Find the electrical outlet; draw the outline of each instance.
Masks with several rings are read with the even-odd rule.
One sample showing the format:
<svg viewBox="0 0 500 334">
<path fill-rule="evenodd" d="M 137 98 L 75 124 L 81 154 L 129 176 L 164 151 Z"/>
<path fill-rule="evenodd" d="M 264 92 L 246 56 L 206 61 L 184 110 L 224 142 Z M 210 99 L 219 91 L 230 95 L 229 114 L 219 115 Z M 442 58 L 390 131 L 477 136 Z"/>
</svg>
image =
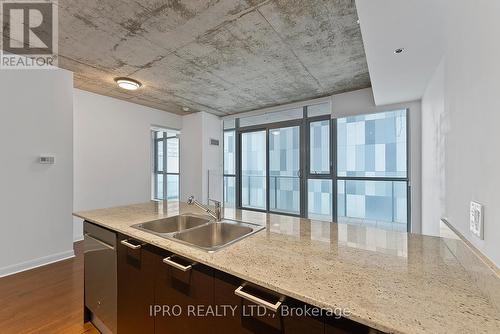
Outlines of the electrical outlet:
<svg viewBox="0 0 500 334">
<path fill-rule="evenodd" d="M 483 206 L 477 202 L 471 201 L 470 206 L 470 231 L 480 239 L 484 239 L 483 228 Z"/>
</svg>

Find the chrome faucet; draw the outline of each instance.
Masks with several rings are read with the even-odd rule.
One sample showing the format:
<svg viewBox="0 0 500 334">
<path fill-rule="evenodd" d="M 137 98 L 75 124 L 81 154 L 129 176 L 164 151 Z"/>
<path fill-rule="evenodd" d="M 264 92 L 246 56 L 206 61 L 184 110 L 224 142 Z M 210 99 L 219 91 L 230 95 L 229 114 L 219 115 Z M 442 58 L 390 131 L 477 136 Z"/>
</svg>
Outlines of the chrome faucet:
<svg viewBox="0 0 500 334">
<path fill-rule="evenodd" d="M 213 202 L 215 206 L 215 210 L 211 210 L 211 209 L 206 207 L 194 199 L 194 196 L 189 196 L 187 201 L 188 205 L 195 205 L 203 210 L 216 220 L 216 222 L 220 222 L 222 218 L 221 215 L 221 204 L 220 202 L 215 200 L 209 199 L 209 201 Z"/>
</svg>

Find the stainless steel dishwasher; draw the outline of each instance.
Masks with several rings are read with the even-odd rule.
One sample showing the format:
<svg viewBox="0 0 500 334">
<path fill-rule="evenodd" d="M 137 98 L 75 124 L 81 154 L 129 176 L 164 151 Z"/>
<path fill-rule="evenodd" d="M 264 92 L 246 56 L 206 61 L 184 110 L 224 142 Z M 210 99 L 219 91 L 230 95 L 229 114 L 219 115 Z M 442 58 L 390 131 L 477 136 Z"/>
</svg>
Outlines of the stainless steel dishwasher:
<svg viewBox="0 0 500 334">
<path fill-rule="evenodd" d="M 85 306 L 90 312 L 90 320 L 103 334 L 112 333 L 116 333 L 117 323 L 117 266 L 116 245 L 117 237 L 115 233 L 88 222 L 84 222 L 84 260 Z"/>
</svg>

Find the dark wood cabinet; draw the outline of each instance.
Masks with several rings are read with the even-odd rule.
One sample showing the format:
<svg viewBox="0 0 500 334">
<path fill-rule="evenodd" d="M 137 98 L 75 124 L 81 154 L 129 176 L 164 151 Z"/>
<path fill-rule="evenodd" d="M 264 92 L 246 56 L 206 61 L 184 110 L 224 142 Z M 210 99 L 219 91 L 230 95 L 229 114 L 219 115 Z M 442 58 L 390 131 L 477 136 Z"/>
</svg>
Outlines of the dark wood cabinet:
<svg viewBox="0 0 500 334">
<path fill-rule="evenodd" d="M 156 287 L 155 300 L 155 305 L 162 305 L 168 313 L 164 312 L 155 316 L 155 334 L 215 333 L 213 330 L 213 323 L 214 319 L 210 311 L 213 307 L 214 303 L 214 270 L 208 267 L 177 256 L 166 253 L 162 253 L 158 261 L 158 269 L 155 282 Z"/>
<path fill-rule="evenodd" d="M 379 331 L 358 323 L 352 321 L 348 319 L 340 318 L 338 319 L 334 317 L 330 317 L 325 319 L 325 334 L 384 334 Z"/>
<path fill-rule="evenodd" d="M 289 310 L 311 307 L 292 298 L 285 298 L 273 292 L 246 282 L 238 278 L 173 254 L 153 246 L 142 243 L 119 234 L 117 247 L 118 295 L 117 299 L 118 334 L 210 334 L 253 334 L 257 333 L 276 334 L 344 334 L 381 333 L 368 327 L 349 320 L 322 316 L 315 317 L 295 312 Z M 282 302 L 281 308 L 274 312 L 272 308 L 278 301 Z M 288 308 L 288 312 L 283 311 L 284 307 Z"/>
<path fill-rule="evenodd" d="M 263 333 L 275 334 L 282 333 L 289 334 L 287 333 L 297 334 L 301 333 L 314 334 L 324 334 L 323 320 L 305 316 L 282 316 L 280 310 L 275 312 L 269 309 L 264 308 L 261 304 L 250 301 L 235 294 L 235 292 L 240 286 L 244 286 L 245 291 L 252 296 L 274 305 L 281 297 L 267 290 L 254 286 L 246 284 L 241 279 L 219 272 L 215 272 L 215 305 L 232 305 L 235 309 L 234 314 L 229 314 L 225 317 L 216 317 L 216 333 L 225 333 L 229 334 L 236 333 L 244 334 Z M 285 306 L 291 306 L 298 307 L 299 303 L 290 303 L 285 300 Z"/>
<path fill-rule="evenodd" d="M 117 270 L 118 274 L 117 279 L 118 290 L 117 301 L 117 326 L 119 334 L 154 334 L 154 318 L 150 316 L 150 306 L 154 304 L 154 282 L 155 272 L 157 267 L 156 263 L 157 255 L 155 256 L 153 247 L 146 245 L 120 234 L 117 247 Z M 130 245 L 128 246 L 122 244 L 123 239 Z"/>
<path fill-rule="evenodd" d="M 313 308 L 305 304 L 292 299 L 288 298 L 285 302 L 283 307 L 287 307 L 287 312 L 283 312 L 284 330 L 284 334 L 323 334 L 325 330 L 325 325 L 322 317 L 315 317 L 303 314 L 307 308 Z"/>
</svg>

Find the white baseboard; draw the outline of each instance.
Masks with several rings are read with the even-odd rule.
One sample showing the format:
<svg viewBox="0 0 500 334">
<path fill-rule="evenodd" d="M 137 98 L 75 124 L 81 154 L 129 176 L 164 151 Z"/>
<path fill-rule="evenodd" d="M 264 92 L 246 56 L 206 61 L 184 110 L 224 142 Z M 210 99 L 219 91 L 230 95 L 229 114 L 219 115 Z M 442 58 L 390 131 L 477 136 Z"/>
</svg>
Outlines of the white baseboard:
<svg viewBox="0 0 500 334">
<path fill-rule="evenodd" d="M 73 249 L 65 252 L 58 253 L 27 261 L 21 263 L 8 266 L 0 268 L 0 278 L 3 277 L 12 275 L 21 272 L 39 267 L 71 258 L 75 256 Z"/>
</svg>

